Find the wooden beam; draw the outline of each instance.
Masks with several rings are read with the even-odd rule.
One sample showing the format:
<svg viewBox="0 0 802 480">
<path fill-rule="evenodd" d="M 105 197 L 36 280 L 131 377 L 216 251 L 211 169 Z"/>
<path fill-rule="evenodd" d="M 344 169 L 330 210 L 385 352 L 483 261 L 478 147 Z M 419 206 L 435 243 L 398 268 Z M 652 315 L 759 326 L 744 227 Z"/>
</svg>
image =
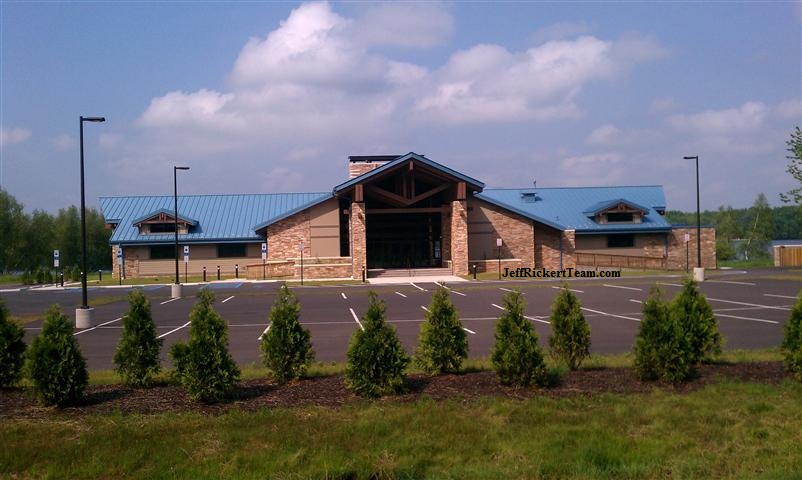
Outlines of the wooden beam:
<svg viewBox="0 0 802 480">
<path fill-rule="evenodd" d="M 355 185 L 354 201 L 357 202 L 364 202 L 364 189 L 363 184 L 360 183 Z"/>
<path fill-rule="evenodd" d="M 408 199 L 386 190 L 379 187 L 373 186 L 368 186 L 368 193 L 371 195 L 376 196 L 386 201 L 391 204 L 396 205 L 400 207 L 409 205 Z"/>
<path fill-rule="evenodd" d="M 412 198 L 410 201 L 410 205 L 418 202 L 424 199 L 434 195 L 438 193 L 451 187 L 451 183 L 444 183 L 425 192 Z"/>
<path fill-rule="evenodd" d="M 466 198 L 466 183 L 464 182 L 458 182 L 457 185 L 457 200 L 465 200 Z"/>
</svg>

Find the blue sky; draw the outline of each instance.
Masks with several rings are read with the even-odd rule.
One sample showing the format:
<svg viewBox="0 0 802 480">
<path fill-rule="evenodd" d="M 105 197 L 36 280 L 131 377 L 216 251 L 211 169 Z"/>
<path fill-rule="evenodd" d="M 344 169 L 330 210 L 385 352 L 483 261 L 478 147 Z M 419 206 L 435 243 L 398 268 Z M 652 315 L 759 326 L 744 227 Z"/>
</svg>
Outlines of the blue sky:
<svg viewBox="0 0 802 480">
<path fill-rule="evenodd" d="M 695 209 L 694 170 L 682 155 L 700 155 L 703 208 L 749 206 L 760 191 L 778 205 L 778 193 L 795 187 L 786 171 L 785 142 L 794 126 L 799 125 L 802 72 L 800 2 L 748 3 L 403 3 L 124 3 L 114 2 L 46 3 L 0 2 L 0 166 L 0 184 L 27 207 L 52 211 L 79 202 L 78 157 L 78 115 L 105 115 L 107 123 L 86 125 L 87 197 L 92 206 L 100 195 L 170 194 L 172 164 L 190 165 L 179 184 L 182 193 L 220 193 L 325 191 L 346 178 L 346 156 L 416 151 L 496 187 L 585 185 L 664 184 L 669 208 Z"/>
</svg>

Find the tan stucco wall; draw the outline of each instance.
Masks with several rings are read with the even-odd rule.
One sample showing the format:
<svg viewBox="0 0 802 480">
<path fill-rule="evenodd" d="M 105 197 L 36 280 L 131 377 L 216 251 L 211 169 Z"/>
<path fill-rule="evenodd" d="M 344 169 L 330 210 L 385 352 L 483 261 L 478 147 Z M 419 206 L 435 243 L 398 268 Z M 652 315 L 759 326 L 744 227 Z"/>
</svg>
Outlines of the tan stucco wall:
<svg viewBox="0 0 802 480">
<path fill-rule="evenodd" d="M 332 199 L 314 206 L 310 210 L 309 216 L 310 220 L 310 249 L 304 254 L 316 257 L 335 257 L 340 255 L 339 207 L 339 203 L 336 199 Z"/>
<path fill-rule="evenodd" d="M 666 239 L 665 234 L 634 234 L 634 247 L 618 248 L 607 248 L 607 235 L 576 235 L 576 250 L 585 253 L 605 254 L 612 255 L 645 256 L 664 257 L 666 250 Z"/>
</svg>

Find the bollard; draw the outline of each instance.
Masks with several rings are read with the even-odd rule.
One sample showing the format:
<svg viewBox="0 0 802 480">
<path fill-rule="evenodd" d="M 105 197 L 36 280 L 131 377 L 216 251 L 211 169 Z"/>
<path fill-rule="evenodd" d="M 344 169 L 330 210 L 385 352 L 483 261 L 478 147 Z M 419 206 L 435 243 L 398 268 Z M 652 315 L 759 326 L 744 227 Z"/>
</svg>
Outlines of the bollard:
<svg viewBox="0 0 802 480">
<path fill-rule="evenodd" d="M 206 266 L 204 266 L 203 269 L 203 282 L 205 283 L 207 280 L 206 273 Z"/>
<path fill-rule="evenodd" d="M 220 280 L 220 267 L 218 264 L 217 269 L 217 280 Z"/>
<path fill-rule="evenodd" d="M 362 282 L 365 283 L 366 281 L 366 270 L 364 264 L 362 267 Z"/>
<path fill-rule="evenodd" d="M 473 264 L 473 279 L 476 280 L 477 276 L 477 265 L 475 264 Z"/>
<path fill-rule="evenodd" d="M 102 270 L 98 270 L 99 280 L 99 282 L 102 282 Z"/>
<path fill-rule="evenodd" d="M 63 287 L 64 285 L 64 274 L 62 270 L 59 274 L 60 276 L 60 286 Z"/>
<path fill-rule="evenodd" d="M 238 264 L 235 264 L 235 278 L 239 279 L 238 278 Z"/>
</svg>

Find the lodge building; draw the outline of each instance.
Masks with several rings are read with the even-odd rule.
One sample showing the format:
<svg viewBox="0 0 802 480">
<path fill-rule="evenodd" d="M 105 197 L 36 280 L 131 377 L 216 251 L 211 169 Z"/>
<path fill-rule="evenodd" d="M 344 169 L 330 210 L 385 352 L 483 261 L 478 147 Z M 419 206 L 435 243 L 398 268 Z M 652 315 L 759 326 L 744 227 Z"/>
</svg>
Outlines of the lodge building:
<svg viewBox="0 0 802 480">
<path fill-rule="evenodd" d="M 223 275 L 237 274 L 249 278 L 300 278 L 302 255 L 304 278 L 354 278 L 392 272 L 425 274 L 430 271 L 466 276 L 475 267 L 480 272 L 508 268 L 528 267 L 552 269 L 613 267 L 659 269 L 686 269 L 686 258 L 696 259 L 696 228 L 672 227 L 665 219 L 665 197 L 661 186 L 639 186 L 490 189 L 482 182 L 416 153 L 396 156 L 349 156 L 349 179 L 327 192 L 179 196 L 177 223 L 171 196 L 133 196 L 101 197 L 100 204 L 107 226 L 112 229 L 111 243 L 115 279 L 122 272 L 126 278 L 170 275 L 174 270 L 176 222 L 181 246 L 189 246 L 189 261 L 181 264 L 181 274 L 198 275 L 206 268 L 208 278 L 214 278 L 219 267 Z M 715 268 L 715 231 L 706 227 L 702 231 L 703 267 Z M 266 243 L 266 256 L 262 258 L 262 243 Z"/>
</svg>

